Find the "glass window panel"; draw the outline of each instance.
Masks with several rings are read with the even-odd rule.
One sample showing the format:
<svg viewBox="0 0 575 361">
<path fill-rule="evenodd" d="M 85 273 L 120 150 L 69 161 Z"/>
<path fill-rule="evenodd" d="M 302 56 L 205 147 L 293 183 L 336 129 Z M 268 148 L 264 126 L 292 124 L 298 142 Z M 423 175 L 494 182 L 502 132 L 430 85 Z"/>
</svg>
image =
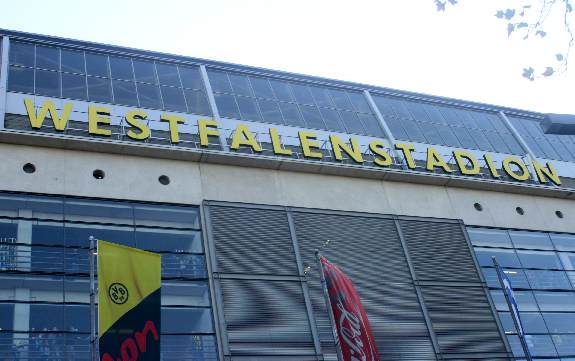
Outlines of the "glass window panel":
<svg viewBox="0 0 575 361">
<path fill-rule="evenodd" d="M 540 313 L 530 312 L 522 312 L 520 315 L 522 325 L 526 333 L 548 333 L 548 331 L 542 316 Z M 513 321 L 509 312 L 499 312 L 499 316 L 502 323 L 506 332 L 517 332 L 514 325 Z"/>
<path fill-rule="evenodd" d="M 138 94 L 140 106 L 150 108 L 154 108 L 158 109 L 162 108 L 159 86 L 155 85 L 140 83 L 136 83 Z"/>
<path fill-rule="evenodd" d="M 303 117 L 306 122 L 308 127 L 312 128 L 321 129 L 325 129 L 325 125 L 323 122 L 321 115 L 318 110 L 315 106 L 301 106 L 300 109 L 302 113 Z"/>
<path fill-rule="evenodd" d="M 277 124 L 283 124 L 283 120 L 282 115 L 279 109 L 278 103 L 276 101 L 261 99 L 259 99 L 258 102 L 261 112 L 264 121 L 267 122 Z"/>
<path fill-rule="evenodd" d="M 314 99 L 312 96 L 308 87 L 303 85 L 297 84 L 291 84 L 291 87 L 293 91 L 293 93 L 298 103 L 303 104 L 313 105 L 314 103 Z M 305 114 L 304 117 L 305 119 Z"/>
<path fill-rule="evenodd" d="M 539 357 L 538 356 L 544 357 L 553 356 L 557 356 L 557 353 L 549 335 L 526 335 L 526 340 L 531 356 Z"/>
<path fill-rule="evenodd" d="M 243 97 L 236 97 L 236 98 L 242 118 L 246 120 L 255 121 L 261 121 L 261 117 L 260 117 L 255 99 Z"/>
<path fill-rule="evenodd" d="M 541 311 L 575 311 L 575 293 L 571 292 L 557 292 L 535 291 L 534 294 Z"/>
<path fill-rule="evenodd" d="M 395 138 L 401 140 L 409 140 L 409 138 L 405 130 L 401 124 L 402 120 L 394 116 L 385 116 L 385 120 Z"/>
<path fill-rule="evenodd" d="M 64 301 L 63 292 L 63 276 L 51 276 L 26 274 L 14 275 L 4 274 L 0 276 L 0 301 L 32 302 L 47 302 L 60 303 Z"/>
<path fill-rule="evenodd" d="M 357 111 L 365 113 L 371 113 L 371 109 L 365 97 L 362 93 L 349 92 L 348 95 L 352 104 Z"/>
<path fill-rule="evenodd" d="M 467 228 L 471 243 L 476 246 L 508 247 L 511 248 L 513 247 L 508 232 L 505 230 L 481 229 L 482 228 Z"/>
<path fill-rule="evenodd" d="M 475 248 L 475 252 L 479 263 L 482 266 L 493 266 L 492 257 L 496 257 L 497 261 L 503 267 L 507 267 L 518 268 L 522 267 L 514 250 L 498 249 L 479 248 Z"/>
<path fill-rule="evenodd" d="M 14 314 L 14 305 L 12 304 L 0 304 L 0 330 L 12 330 L 13 328 Z M 0 345 L 4 345 L 3 343 Z"/>
<path fill-rule="evenodd" d="M 250 81 L 256 97 L 267 98 L 272 99 L 274 96 L 271 88 L 269 83 L 267 79 L 250 77 Z"/>
<path fill-rule="evenodd" d="M 247 77 L 245 76 L 234 74 L 229 74 L 229 80 L 230 80 L 233 91 L 235 94 L 247 96 L 252 97 L 253 95 L 249 82 Z"/>
<path fill-rule="evenodd" d="M 553 250 L 553 246 L 550 238 L 547 233 L 530 232 L 514 231 L 510 231 L 509 234 L 516 248 L 536 249 L 547 250 Z"/>
<path fill-rule="evenodd" d="M 208 285 L 206 281 L 189 281 L 185 282 L 165 281 L 162 284 L 162 306 L 210 306 L 210 294 Z"/>
<path fill-rule="evenodd" d="M 40 222 L 40 223 L 32 225 L 32 245 L 56 245 L 65 246 L 64 227 L 63 223 L 49 222 Z"/>
<path fill-rule="evenodd" d="M 452 130 L 458 139 L 460 143 L 464 148 L 475 149 L 479 149 L 479 148 L 467 131 L 465 128 L 461 127 L 451 127 Z"/>
<path fill-rule="evenodd" d="M 105 102 L 111 103 L 111 97 L 111 83 L 109 79 L 102 78 L 88 77 L 88 97 L 90 101 Z"/>
<path fill-rule="evenodd" d="M 211 110 L 207 99 L 203 91 L 199 90 L 191 90 L 185 89 L 184 92 L 189 112 L 199 114 L 207 115 L 211 115 Z"/>
<path fill-rule="evenodd" d="M 131 59 L 127 58 L 122 58 L 110 57 L 110 61 L 111 73 L 112 77 L 116 79 L 128 80 L 133 81 L 134 77 L 132 66 Z"/>
<path fill-rule="evenodd" d="M 238 107 L 235 100 L 234 96 L 226 94 L 220 94 L 216 93 L 214 96 L 217 107 L 221 116 L 229 118 L 241 119 Z"/>
<path fill-rule="evenodd" d="M 487 132 L 486 130 L 486 136 L 488 137 L 496 152 L 503 153 L 510 153 L 510 151 L 501 137 L 501 135 L 496 132 Z"/>
<path fill-rule="evenodd" d="M 64 271 L 68 274 L 89 274 L 89 249 L 67 248 L 66 247 L 64 255 Z"/>
<path fill-rule="evenodd" d="M 98 201 L 74 199 L 66 199 L 65 204 L 65 219 L 70 221 L 91 222 L 134 225 L 134 215 L 132 206 L 128 203 L 112 201 Z"/>
<path fill-rule="evenodd" d="M 514 291 L 514 295 L 517 301 L 518 307 L 521 312 L 526 311 L 539 311 L 538 307 L 532 292 L 528 291 Z M 509 308 L 507 304 L 504 296 L 502 290 L 491 290 L 490 293 L 497 310 L 502 311 L 508 312 Z"/>
<path fill-rule="evenodd" d="M 334 104 L 337 108 L 347 110 L 354 110 L 349 99 L 347 95 L 347 92 L 340 90 L 330 89 L 329 92 L 332 98 Z"/>
<path fill-rule="evenodd" d="M 314 87 L 309 87 L 310 90 L 317 106 L 324 107 L 333 107 L 334 105 L 328 92 L 328 89 L 324 88 Z"/>
<path fill-rule="evenodd" d="M 558 257 L 554 252 L 533 251 L 519 251 L 518 249 L 517 253 L 519 257 L 524 268 L 554 269 L 562 269 L 561 263 Z"/>
<path fill-rule="evenodd" d="M 550 333 L 575 333 L 575 313 L 542 313 Z"/>
<path fill-rule="evenodd" d="M 30 322 L 29 326 L 31 331 L 49 331 L 56 332 L 64 330 L 64 309 L 63 305 L 32 304 L 30 306 L 30 314 L 29 318 Z M 46 338 L 51 336 L 45 335 Z M 21 331 L 27 331 L 26 329 Z"/>
<path fill-rule="evenodd" d="M 133 64 L 136 81 L 140 82 L 144 82 L 148 83 L 157 84 L 157 81 L 153 62 L 133 60 Z"/>
<path fill-rule="evenodd" d="M 426 143 L 427 141 L 423 133 L 420 129 L 418 124 L 414 121 L 406 118 L 402 120 L 402 124 L 410 140 L 417 142 Z"/>
<path fill-rule="evenodd" d="M 161 355 L 163 361 L 178 361 L 187 360 L 214 361 L 218 360 L 218 356 L 216 347 L 215 336 L 211 335 L 166 335 L 161 338 Z"/>
<path fill-rule="evenodd" d="M 35 74 L 36 76 L 35 82 L 36 94 L 42 95 L 49 96 L 59 97 L 61 93 L 60 86 L 60 74 L 57 72 L 42 70 L 36 70 Z"/>
<path fill-rule="evenodd" d="M 514 290 L 515 289 L 531 289 L 523 270 L 515 269 L 504 269 L 505 273 L 509 279 Z M 493 288 L 501 288 L 497 273 L 494 268 L 490 268 L 482 267 L 481 269 L 486 281 L 488 287 Z"/>
<path fill-rule="evenodd" d="M 90 333 L 90 305 L 65 305 L 64 310 L 65 331 L 71 332 L 75 332 Z"/>
<path fill-rule="evenodd" d="M 21 65 L 23 66 L 34 67 L 34 45 L 16 42 L 10 42 L 10 53 L 9 58 L 10 64 Z"/>
<path fill-rule="evenodd" d="M 279 106 L 282 113 L 285 124 L 295 126 L 305 126 L 304 122 L 297 105 L 292 103 L 287 103 L 279 102 Z"/>
<path fill-rule="evenodd" d="M 156 66 L 159 82 L 162 85 L 181 87 L 180 81 L 177 68 L 175 65 L 171 65 L 167 64 L 157 63 Z M 164 103 L 166 103 L 166 99 L 164 99 Z"/>
<path fill-rule="evenodd" d="M 84 100 L 87 98 L 87 94 L 86 79 L 84 75 L 69 74 L 63 73 L 62 76 L 62 97 L 67 98 Z"/>
<path fill-rule="evenodd" d="M 207 274 L 204 255 L 172 254 L 167 253 L 162 255 L 162 277 L 171 278 L 198 279 L 203 279 L 207 278 Z"/>
<path fill-rule="evenodd" d="M 192 207 L 167 206 L 159 205 L 136 205 L 134 208 L 134 216 L 136 225 L 181 228 L 190 228 L 199 229 L 200 225 L 200 218 L 198 208 Z"/>
<path fill-rule="evenodd" d="M 575 335 L 551 335 L 559 356 L 571 356 L 575 355 Z"/>
<path fill-rule="evenodd" d="M 86 53 L 86 70 L 89 75 L 105 77 L 109 77 L 108 58 L 107 56 L 89 53 Z"/>
<path fill-rule="evenodd" d="M 182 88 L 175 88 L 171 87 L 161 86 L 161 91 L 165 110 L 166 109 L 174 111 L 187 112 L 187 109 L 183 92 Z"/>
<path fill-rule="evenodd" d="M 65 72 L 77 73 L 81 73 L 81 74 L 85 73 L 84 54 L 83 52 L 74 51 L 62 49 L 61 52 L 61 70 Z"/>
<path fill-rule="evenodd" d="M 477 129 L 468 129 L 469 134 L 471 135 L 479 147 L 480 150 L 489 151 L 493 151 L 495 147 L 493 147 L 488 139 L 482 131 Z"/>
<path fill-rule="evenodd" d="M 195 67 L 186 67 L 180 66 L 179 71 L 182 83 L 185 88 L 201 90 L 205 89 L 204 88 L 203 81 L 199 71 L 199 68 Z"/>
<path fill-rule="evenodd" d="M 190 230 L 168 230 L 143 228 L 139 227 L 136 231 L 135 236 L 138 248 L 140 248 L 156 252 L 191 253 L 203 253 L 201 232 Z"/>
<path fill-rule="evenodd" d="M 30 68 L 23 68 L 19 67 L 11 66 L 9 71 L 9 75 L 8 90 L 11 91 L 19 92 L 34 93 L 34 70 Z"/>
<path fill-rule="evenodd" d="M 114 97 L 115 103 L 120 104 L 138 106 L 138 100 L 137 98 L 135 85 L 132 81 L 113 80 L 113 87 Z"/>
<path fill-rule="evenodd" d="M 65 302 L 89 303 L 90 282 L 88 277 L 67 275 L 64 278 L 64 296 Z M 96 285 L 97 287 L 97 280 Z"/>
<path fill-rule="evenodd" d="M 228 77 L 226 73 L 213 71 L 208 71 L 208 75 L 213 92 L 220 92 L 231 93 L 232 91 L 231 85 Z"/>
<path fill-rule="evenodd" d="M 442 138 L 437 130 L 438 126 L 432 123 L 426 122 L 418 122 L 418 124 L 428 140 L 430 144 L 434 144 L 439 145 L 444 143 Z"/>
<path fill-rule="evenodd" d="M 64 229 L 66 246 L 71 247 L 78 247 L 89 248 L 89 240 L 91 236 L 97 239 L 134 247 L 136 246 L 134 231 L 132 227 L 126 227 L 105 225 L 73 224 L 67 224 Z"/>
<path fill-rule="evenodd" d="M 62 219 L 63 213 L 63 205 L 62 198 L 58 197 L 38 196 L 30 196 L 18 194 L 0 194 L 0 210 L 3 216 L 32 218 L 31 217 L 43 219 Z"/>
<path fill-rule="evenodd" d="M 345 129 L 342 123 L 337 111 L 332 109 L 323 108 L 319 108 L 321 114 L 326 125 L 328 130 L 338 131 L 341 132 L 345 132 Z"/>
<path fill-rule="evenodd" d="M 384 135 L 378 120 L 371 114 L 365 114 L 360 113 L 358 116 L 361 122 L 366 130 L 366 134 L 374 136 L 383 137 Z"/>
<path fill-rule="evenodd" d="M 362 124 L 358 118 L 356 113 L 347 111 L 339 111 L 340 115 L 345 127 L 346 128 L 348 133 L 360 134 L 364 134 L 364 129 Z"/>
<path fill-rule="evenodd" d="M 558 254 L 561 261 L 563 265 L 564 269 L 572 271 L 573 270 L 575 270 L 575 253 L 567 253 L 563 252 Z"/>
<path fill-rule="evenodd" d="M 211 314 L 211 310 L 207 308 L 185 308 L 167 307 L 162 309 L 161 315 L 162 333 L 175 334 L 198 333 L 209 333 L 213 332 L 213 326 Z"/>
<path fill-rule="evenodd" d="M 530 283 L 533 289 L 559 289 L 572 290 L 572 287 L 569 281 L 565 272 L 561 271 L 528 270 L 524 270 Z"/>
<path fill-rule="evenodd" d="M 520 341 L 517 335 L 507 335 L 507 339 L 510 345 L 513 355 L 517 357 L 523 357 L 524 355 Z M 516 361 L 525 361 L 527 360 L 521 359 L 516 359 Z"/>
<path fill-rule="evenodd" d="M 40 46 L 36 46 L 36 67 L 39 68 L 58 71 L 60 70 L 60 58 L 59 49 L 57 48 Z"/>
<path fill-rule="evenodd" d="M 285 101 L 293 101 L 294 99 L 292 93 L 291 95 L 290 87 L 287 83 L 275 80 L 270 80 L 270 84 L 277 99 Z"/>
<path fill-rule="evenodd" d="M 575 251 L 575 236 L 573 235 L 559 234 L 550 234 L 551 239 L 556 249 L 562 251 Z"/>
</svg>

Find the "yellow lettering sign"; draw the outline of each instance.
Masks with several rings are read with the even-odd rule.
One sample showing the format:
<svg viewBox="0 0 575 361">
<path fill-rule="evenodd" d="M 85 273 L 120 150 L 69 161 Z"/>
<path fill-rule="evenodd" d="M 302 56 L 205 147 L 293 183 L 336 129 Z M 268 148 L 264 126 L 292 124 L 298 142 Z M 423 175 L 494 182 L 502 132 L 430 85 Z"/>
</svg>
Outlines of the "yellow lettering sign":
<svg viewBox="0 0 575 361">
<path fill-rule="evenodd" d="M 230 147 L 231 149 L 238 150 L 241 145 L 245 145 L 251 147 L 253 151 L 258 152 L 262 152 L 262 147 L 257 141 L 253 133 L 249 129 L 246 125 L 242 124 L 238 124 L 234 132 L 232 139 L 232 143 Z"/>
<path fill-rule="evenodd" d="M 547 183 L 548 179 L 558 186 L 561 185 L 561 181 L 554 167 L 551 162 L 546 162 L 546 168 L 534 159 L 532 162 L 533 167 L 535 170 L 538 180 L 542 183 Z"/>
<path fill-rule="evenodd" d="M 199 136 L 200 138 L 200 145 L 204 147 L 209 146 L 209 136 L 219 137 L 220 134 L 218 130 L 217 131 L 218 124 L 215 120 L 199 119 L 197 122 Z"/>
<path fill-rule="evenodd" d="M 458 167 L 461 173 L 465 175 L 475 175 L 480 173 L 480 167 L 478 161 L 472 153 L 466 151 L 460 150 L 454 150 L 453 154 Z M 467 161 L 471 167 L 469 169 L 467 166 Z"/>
<path fill-rule="evenodd" d="M 415 148 L 413 144 L 405 143 L 396 143 L 395 145 L 396 149 L 397 149 L 401 150 L 403 154 L 409 169 L 414 169 L 416 168 L 416 164 L 412 156 L 412 152 L 416 149 Z"/>
<path fill-rule="evenodd" d="M 452 171 L 443 157 L 436 149 L 432 147 L 428 147 L 427 150 L 427 158 L 426 169 L 430 171 L 434 171 L 435 167 L 441 167 L 445 172 L 449 173 Z"/>
<path fill-rule="evenodd" d="M 88 120 L 89 129 L 89 133 L 94 135 L 109 136 L 112 134 L 111 129 L 100 128 L 99 125 L 110 125 L 111 121 L 109 117 L 111 113 L 110 109 L 106 107 L 89 106 L 88 111 L 89 115 Z"/>
<path fill-rule="evenodd" d="M 512 178 L 519 181 L 524 181 L 530 178 L 529 170 L 522 160 L 516 157 L 511 156 L 504 159 L 502 164 L 503 168 L 508 175 Z M 511 166 L 512 164 L 516 165 L 521 171 L 521 174 L 516 173 Z"/>
<path fill-rule="evenodd" d="M 292 151 L 291 149 L 286 149 L 282 146 L 280 137 L 277 129 L 275 128 L 269 128 L 269 131 L 274 154 L 291 156 L 293 152 Z"/>
<path fill-rule="evenodd" d="M 169 124 L 170 136 L 172 144 L 176 144 L 180 142 L 178 124 L 182 124 L 185 123 L 185 119 L 181 116 L 174 115 L 162 114 L 160 118 L 161 122 L 168 122 Z"/>
<path fill-rule="evenodd" d="M 73 107 L 72 103 L 65 103 L 61 118 L 56 109 L 56 107 L 53 101 L 49 100 L 44 101 L 40 108 L 40 111 L 37 115 L 34 103 L 31 99 L 26 98 L 24 100 L 29 120 L 32 128 L 36 129 L 40 129 L 48 112 L 56 130 L 61 131 L 65 130 L 69 117 Z"/>
<path fill-rule="evenodd" d="M 311 150 L 313 149 L 320 149 L 320 144 L 317 140 L 317 134 L 313 132 L 303 131 L 299 131 L 298 133 L 303 153 L 305 157 L 320 159 L 323 157 L 322 153 Z"/>
<path fill-rule="evenodd" d="M 374 163 L 379 166 L 386 167 L 390 166 L 393 162 L 393 158 L 385 151 L 385 143 L 380 140 L 375 140 L 369 143 L 369 147 L 370 151 L 377 157 L 374 157 Z"/>
<path fill-rule="evenodd" d="M 139 132 L 135 132 L 133 129 L 129 129 L 127 133 L 128 137 L 135 140 L 143 140 L 147 139 L 151 136 L 151 132 L 149 127 L 144 123 L 139 121 L 145 121 L 148 115 L 144 112 L 139 110 L 134 111 L 127 112 L 125 117 L 126 121 L 130 126 L 139 130 Z"/>
<path fill-rule="evenodd" d="M 351 148 L 347 143 L 345 143 L 342 139 L 335 135 L 330 135 L 330 140 L 334 154 L 336 160 L 343 160 L 343 156 L 342 151 L 349 155 L 353 160 L 355 162 L 360 164 L 364 162 L 361 152 L 360 146 L 355 138 L 350 137 Z"/>
</svg>

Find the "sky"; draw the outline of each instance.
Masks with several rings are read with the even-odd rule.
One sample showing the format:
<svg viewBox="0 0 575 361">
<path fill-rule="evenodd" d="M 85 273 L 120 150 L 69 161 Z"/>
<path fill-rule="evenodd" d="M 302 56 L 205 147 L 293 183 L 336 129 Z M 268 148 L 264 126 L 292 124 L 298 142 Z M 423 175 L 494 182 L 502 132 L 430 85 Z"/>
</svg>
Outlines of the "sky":
<svg viewBox="0 0 575 361">
<path fill-rule="evenodd" d="M 575 114 L 575 66 L 563 75 L 529 81 L 521 76 L 523 67 L 532 66 L 539 70 L 555 61 L 554 56 L 565 44 L 561 37 L 559 17 L 550 16 L 545 30 L 551 35 L 544 38 L 525 41 L 515 36 L 507 37 L 506 23 L 493 15 L 499 10 L 539 0 L 462 0 L 455 6 L 449 6 L 445 12 L 438 12 L 432 0 L 289 0 L 164 0 L 160 1 L 100 0 L 95 1 L 61 0 L 29 0 L 25 1 L 1 0 L 0 28 L 22 31 L 163 52 L 324 77 L 422 93 L 542 112 Z"/>
</svg>

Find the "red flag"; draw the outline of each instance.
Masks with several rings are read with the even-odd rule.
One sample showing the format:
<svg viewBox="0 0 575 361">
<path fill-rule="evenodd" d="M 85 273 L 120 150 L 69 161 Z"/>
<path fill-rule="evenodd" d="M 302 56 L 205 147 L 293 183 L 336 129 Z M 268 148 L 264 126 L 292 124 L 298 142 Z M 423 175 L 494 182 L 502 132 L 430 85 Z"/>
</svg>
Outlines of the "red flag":
<svg viewBox="0 0 575 361">
<path fill-rule="evenodd" d="M 343 361 L 379 361 L 380 359 L 368 319 L 358 294 L 349 278 L 338 268 L 330 263 L 325 257 L 320 256 L 320 260 L 325 278 L 330 302 L 334 317 L 335 325 L 340 345 Z"/>
</svg>

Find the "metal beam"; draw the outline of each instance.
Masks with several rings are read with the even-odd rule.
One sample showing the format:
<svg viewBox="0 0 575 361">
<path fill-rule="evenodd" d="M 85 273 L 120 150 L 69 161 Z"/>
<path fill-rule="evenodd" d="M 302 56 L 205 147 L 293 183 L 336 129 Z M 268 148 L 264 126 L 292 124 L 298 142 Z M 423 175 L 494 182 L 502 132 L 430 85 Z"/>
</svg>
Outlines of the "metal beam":
<svg viewBox="0 0 575 361">
<path fill-rule="evenodd" d="M 8 36 L 4 36 L 1 40 L 0 59 L 0 129 L 4 129 L 4 125 L 6 105 L 7 98 L 6 96 L 7 90 L 8 70 L 9 56 L 8 58 L 9 52 L 10 40 Z"/>
</svg>

